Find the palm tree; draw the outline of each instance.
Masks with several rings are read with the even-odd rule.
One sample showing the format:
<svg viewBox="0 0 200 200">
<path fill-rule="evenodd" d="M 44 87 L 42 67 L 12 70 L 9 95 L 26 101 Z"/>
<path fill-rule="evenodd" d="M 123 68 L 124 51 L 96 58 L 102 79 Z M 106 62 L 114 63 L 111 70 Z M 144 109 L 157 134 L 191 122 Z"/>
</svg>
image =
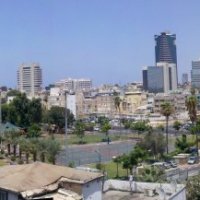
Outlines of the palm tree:
<svg viewBox="0 0 200 200">
<path fill-rule="evenodd" d="M 173 112 L 174 111 L 172 105 L 168 102 L 163 102 L 165 103 L 161 104 L 161 111 L 160 111 L 163 116 L 165 116 L 166 120 L 166 149 L 168 155 L 168 127 L 169 117 Z"/>
<path fill-rule="evenodd" d="M 40 154 L 40 160 L 43 162 L 45 162 L 46 156 L 48 152 L 48 140 L 42 139 L 39 140 L 38 150 Z"/>
<path fill-rule="evenodd" d="M 117 112 L 118 110 L 119 115 L 120 129 L 120 136 L 121 134 L 121 113 L 120 106 L 122 101 L 120 97 L 118 96 L 116 92 L 113 94 L 115 95 L 114 102 L 115 108 Z"/>
<path fill-rule="evenodd" d="M 186 108 L 187 108 L 190 119 L 193 125 L 196 121 L 197 119 L 197 99 L 195 95 L 195 91 L 193 88 L 191 91 L 191 96 L 189 96 L 186 100 L 185 105 L 186 103 Z"/>
<path fill-rule="evenodd" d="M 39 148 L 38 149 L 39 143 L 39 142 L 38 138 L 31 138 L 29 139 L 30 143 L 30 153 L 32 153 L 33 157 L 33 158 L 34 163 L 37 159 L 38 150 Z"/>
<path fill-rule="evenodd" d="M 20 159 L 21 157 L 21 153 L 24 152 L 26 157 L 26 162 L 28 165 L 29 161 L 29 156 L 31 152 L 31 143 L 29 139 L 23 138 L 20 140 Z"/>
<path fill-rule="evenodd" d="M 193 126 L 194 126 L 196 121 L 197 121 L 197 99 L 195 95 L 195 90 L 193 89 L 191 89 L 191 96 L 189 96 L 186 100 L 186 102 L 185 102 L 188 113 L 189 116 Z M 196 139 L 197 155 L 198 153 L 198 133 L 196 130 Z"/>
</svg>

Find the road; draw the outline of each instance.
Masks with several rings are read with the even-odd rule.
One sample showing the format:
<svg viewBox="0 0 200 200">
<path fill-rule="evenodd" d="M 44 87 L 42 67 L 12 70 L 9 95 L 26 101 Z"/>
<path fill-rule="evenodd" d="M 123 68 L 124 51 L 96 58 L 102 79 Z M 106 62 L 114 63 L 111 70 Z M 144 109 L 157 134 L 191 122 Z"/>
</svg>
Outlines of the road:
<svg viewBox="0 0 200 200">
<path fill-rule="evenodd" d="M 62 150 L 60 154 L 58 155 L 57 160 L 57 164 L 64 165 L 66 165 L 73 161 L 76 166 L 78 166 L 93 163 L 104 162 L 112 160 L 113 156 L 117 156 L 122 154 L 125 153 L 129 153 L 133 148 L 136 143 L 136 141 L 130 140 L 126 141 L 122 141 L 112 142 L 110 144 L 104 143 L 91 144 L 83 145 L 74 145 L 68 146 L 66 154 L 66 150 Z"/>
</svg>

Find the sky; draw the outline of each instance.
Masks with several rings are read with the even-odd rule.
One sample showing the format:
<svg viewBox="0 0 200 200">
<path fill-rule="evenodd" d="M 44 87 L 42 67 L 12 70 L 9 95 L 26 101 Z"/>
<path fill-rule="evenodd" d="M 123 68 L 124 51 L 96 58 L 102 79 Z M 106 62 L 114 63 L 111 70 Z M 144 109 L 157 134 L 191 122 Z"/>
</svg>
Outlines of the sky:
<svg viewBox="0 0 200 200">
<path fill-rule="evenodd" d="M 95 86 L 102 84 L 123 84 L 136 81 L 142 81 L 142 70 L 144 66 L 155 64 L 154 35 L 164 31 L 169 31 L 176 34 L 177 56 L 179 80 L 181 82 L 181 74 L 186 72 L 190 74 L 192 60 L 196 60 L 200 58 L 200 1 L 198 0 L 130 0 L 16 0 L 0 0 L 0 85 L 5 85 L 11 87 L 16 87 L 17 83 L 16 72 L 20 64 L 36 62 L 39 63 L 43 71 L 43 86 L 67 77 L 76 78 L 91 78 Z"/>
</svg>

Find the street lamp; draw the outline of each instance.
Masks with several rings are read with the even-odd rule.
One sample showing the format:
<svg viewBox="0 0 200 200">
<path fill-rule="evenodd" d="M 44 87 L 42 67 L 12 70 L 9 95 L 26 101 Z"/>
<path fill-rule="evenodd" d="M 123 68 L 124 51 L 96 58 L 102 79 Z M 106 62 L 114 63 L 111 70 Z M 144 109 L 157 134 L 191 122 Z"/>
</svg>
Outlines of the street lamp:
<svg viewBox="0 0 200 200">
<path fill-rule="evenodd" d="M 98 156 L 99 164 L 101 164 L 101 154 L 99 150 L 95 150 L 95 152 L 96 152 Z"/>
<path fill-rule="evenodd" d="M 115 161 L 117 168 L 117 172 L 116 176 L 118 179 L 119 175 L 119 164 L 120 160 L 119 162 L 119 156 L 114 156 L 112 157 L 113 161 L 114 163 Z"/>
</svg>

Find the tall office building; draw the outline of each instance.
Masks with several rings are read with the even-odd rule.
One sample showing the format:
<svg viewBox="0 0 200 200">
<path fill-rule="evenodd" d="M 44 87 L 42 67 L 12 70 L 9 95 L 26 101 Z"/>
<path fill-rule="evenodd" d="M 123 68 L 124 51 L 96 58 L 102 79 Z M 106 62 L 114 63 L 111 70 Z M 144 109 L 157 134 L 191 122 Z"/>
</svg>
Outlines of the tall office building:
<svg viewBox="0 0 200 200">
<path fill-rule="evenodd" d="M 21 92 L 25 92 L 28 96 L 33 97 L 35 96 L 41 91 L 42 87 L 42 71 L 39 65 L 40 64 L 33 63 L 29 65 L 26 64 L 22 64 L 19 68 L 17 72 L 17 74 L 18 90 Z"/>
<path fill-rule="evenodd" d="M 163 68 L 163 72 L 164 76 L 163 74 L 164 86 L 164 92 L 174 91 L 177 90 L 177 77 L 176 68 L 176 64 L 172 63 L 163 62 L 159 62 L 158 64 L 157 62 L 157 67 L 161 67 Z"/>
<path fill-rule="evenodd" d="M 153 93 L 159 93 L 164 92 L 164 72 L 162 67 L 152 66 L 148 66 L 147 71 L 147 82 L 148 92 Z"/>
<path fill-rule="evenodd" d="M 182 76 L 182 85 L 187 84 L 188 84 L 188 74 L 187 73 L 183 73 Z"/>
<path fill-rule="evenodd" d="M 163 32 L 159 35 L 155 35 L 154 38 L 156 43 L 155 46 L 155 61 L 157 66 L 157 63 L 166 63 L 175 64 L 176 66 L 176 70 L 173 72 L 177 74 L 170 75 L 172 76 L 176 75 L 177 83 L 178 85 L 178 78 L 177 61 L 176 46 L 175 42 L 176 38 L 176 35 L 175 34 L 171 34 L 166 32 Z"/>
<path fill-rule="evenodd" d="M 145 67 L 142 72 L 143 82 L 143 90 L 146 91 L 148 90 L 148 73 L 147 75 L 148 71 L 147 67 Z"/>
<path fill-rule="evenodd" d="M 154 37 L 156 42 L 155 47 L 155 61 L 156 63 L 161 62 L 173 63 L 177 65 L 177 61 L 176 46 L 175 42 L 176 38 L 176 36 L 175 34 L 171 34 L 164 32 L 163 32 L 159 35 L 155 35 Z"/>
<path fill-rule="evenodd" d="M 143 70 L 143 86 L 145 89 L 146 87 L 148 91 L 154 93 L 166 93 L 170 91 L 176 90 L 177 88 L 176 70 L 176 66 L 175 64 L 163 63 L 157 63 L 157 66 L 148 66 L 147 69 Z M 145 73 L 145 77 L 144 75 Z"/>
<path fill-rule="evenodd" d="M 192 65 L 191 76 L 191 81 L 192 87 L 199 88 L 200 88 L 200 60 L 196 61 L 192 61 Z"/>
</svg>

